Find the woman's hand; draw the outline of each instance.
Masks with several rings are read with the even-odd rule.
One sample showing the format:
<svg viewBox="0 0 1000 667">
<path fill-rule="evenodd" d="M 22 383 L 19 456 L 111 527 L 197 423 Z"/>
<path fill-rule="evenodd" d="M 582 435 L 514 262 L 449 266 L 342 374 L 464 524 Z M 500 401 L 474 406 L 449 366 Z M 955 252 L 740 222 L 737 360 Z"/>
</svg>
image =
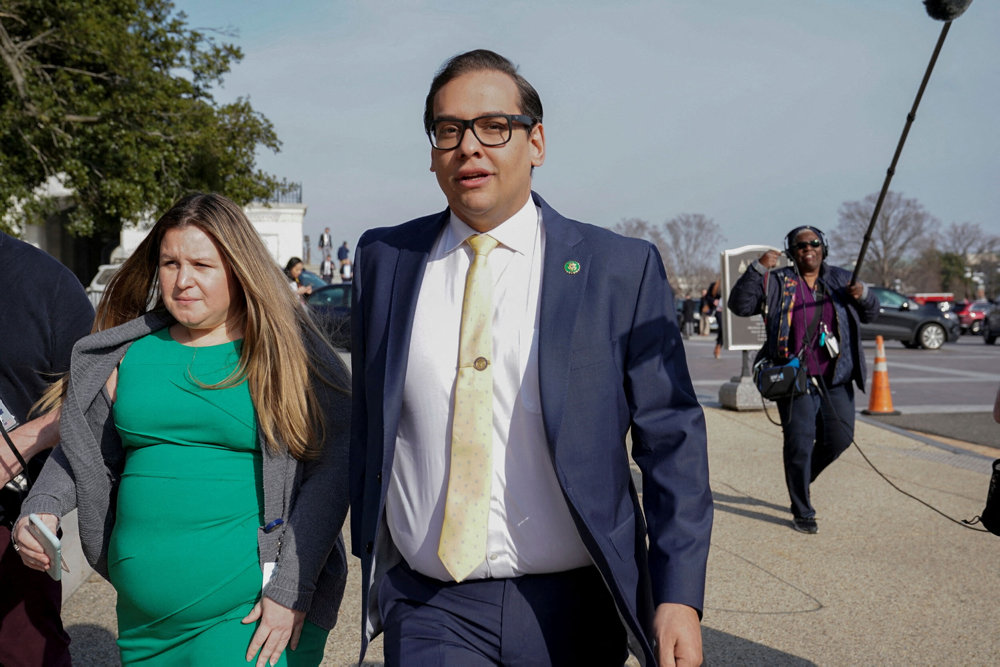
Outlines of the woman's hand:
<svg viewBox="0 0 1000 667">
<path fill-rule="evenodd" d="M 309 285 L 300 285 L 297 289 L 299 295 L 308 295 L 312 293 L 312 287 Z"/>
<path fill-rule="evenodd" d="M 776 266 L 781 255 L 779 251 L 771 249 L 764 253 L 758 260 L 765 268 L 772 269 Z"/>
<path fill-rule="evenodd" d="M 860 302 L 862 298 L 863 292 L 863 284 L 856 282 L 848 284 L 848 291 L 851 296 L 855 300 Z"/>
<path fill-rule="evenodd" d="M 259 653 L 255 667 L 264 667 L 276 664 L 287 645 L 293 650 L 297 648 L 305 618 L 305 612 L 292 610 L 266 597 L 262 597 L 255 605 L 249 614 L 241 622 L 247 624 L 261 620 L 253 636 L 246 655 L 246 662 L 250 661 Z"/>
<path fill-rule="evenodd" d="M 41 543 L 29 529 L 30 523 L 28 517 L 24 517 L 15 524 L 13 534 L 14 545 L 24 564 L 29 568 L 41 571 L 47 571 L 51 564 L 49 558 L 43 550 Z M 46 526 L 56 535 L 58 528 L 58 517 L 52 514 L 44 513 L 38 515 Z"/>
</svg>

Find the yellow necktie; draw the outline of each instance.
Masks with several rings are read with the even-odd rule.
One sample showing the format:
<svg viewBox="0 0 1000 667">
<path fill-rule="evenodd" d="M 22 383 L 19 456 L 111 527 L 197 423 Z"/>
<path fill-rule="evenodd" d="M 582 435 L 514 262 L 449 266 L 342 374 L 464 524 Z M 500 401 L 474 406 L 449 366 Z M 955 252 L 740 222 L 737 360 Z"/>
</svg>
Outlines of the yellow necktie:
<svg viewBox="0 0 1000 667">
<path fill-rule="evenodd" d="M 485 559 L 492 470 L 491 454 L 493 431 L 493 383 L 491 361 L 493 351 L 492 324 L 493 315 L 492 294 L 492 277 L 486 257 L 498 244 L 497 240 L 485 234 L 466 239 L 475 254 L 467 274 L 462 311 L 451 445 L 450 469 L 444 516 L 438 552 L 441 562 L 456 582 L 464 579 Z"/>
</svg>

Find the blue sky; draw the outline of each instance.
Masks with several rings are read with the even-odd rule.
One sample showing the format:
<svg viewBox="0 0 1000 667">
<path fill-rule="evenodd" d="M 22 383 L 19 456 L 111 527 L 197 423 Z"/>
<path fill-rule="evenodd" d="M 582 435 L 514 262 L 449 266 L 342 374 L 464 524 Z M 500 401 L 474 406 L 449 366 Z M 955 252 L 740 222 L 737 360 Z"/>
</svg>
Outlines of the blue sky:
<svg viewBox="0 0 1000 667">
<path fill-rule="evenodd" d="M 307 212 L 305 230 L 314 240 L 326 225 L 352 248 L 365 228 L 396 224 L 446 207 L 429 166 L 429 146 L 421 124 L 424 97 L 434 72 L 449 56 L 474 48 L 490 48 L 510 58 L 539 91 L 545 108 L 546 163 L 535 171 L 534 188 L 562 214 L 606 227 L 635 216 L 657 224 L 681 213 L 701 213 L 716 220 L 731 247 L 754 243 L 777 245 L 791 227 L 808 223 L 832 232 L 841 203 L 878 192 L 942 25 L 928 17 L 920 0 L 730 0 L 508 1 L 503 3 L 360 0 L 276 2 L 272 0 L 176 0 L 192 27 L 229 29 L 245 54 L 216 95 L 221 101 L 245 95 L 274 125 L 284 147 L 279 154 L 261 153 L 258 164 L 267 171 L 303 184 Z M 953 24 L 903 151 L 891 189 L 917 199 L 943 223 L 972 222 L 1000 235 L 1000 131 L 1000 1 L 978 0 Z"/>
</svg>

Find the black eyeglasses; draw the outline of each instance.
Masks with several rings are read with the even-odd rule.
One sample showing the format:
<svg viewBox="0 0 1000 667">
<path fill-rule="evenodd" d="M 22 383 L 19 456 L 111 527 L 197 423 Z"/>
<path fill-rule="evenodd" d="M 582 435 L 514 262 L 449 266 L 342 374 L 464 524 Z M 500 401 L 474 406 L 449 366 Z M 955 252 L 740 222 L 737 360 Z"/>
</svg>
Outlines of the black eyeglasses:
<svg viewBox="0 0 1000 667">
<path fill-rule="evenodd" d="M 817 239 L 813 239 L 808 241 L 799 242 L 792 245 L 792 249 L 795 251 L 800 251 L 804 250 L 808 248 L 819 248 L 822 244 L 821 240 Z"/>
<path fill-rule="evenodd" d="M 439 119 L 432 121 L 428 134 L 432 147 L 439 150 L 452 150 L 458 147 L 461 142 L 466 130 L 471 129 L 479 143 L 488 147 L 496 147 L 508 143 L 512 136 L 514 122 L 529 129 L 536 124 L 529 115 L 495 114 L 466 120 L 456 119 Z"/>
</svg>

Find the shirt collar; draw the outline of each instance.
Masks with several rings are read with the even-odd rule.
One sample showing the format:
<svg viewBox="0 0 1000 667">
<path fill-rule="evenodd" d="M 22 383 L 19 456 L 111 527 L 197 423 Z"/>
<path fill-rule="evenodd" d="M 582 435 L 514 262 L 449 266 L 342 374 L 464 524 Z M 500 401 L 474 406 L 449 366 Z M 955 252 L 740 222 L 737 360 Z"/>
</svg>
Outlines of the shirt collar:
<svg viewBox="0 0 1000 667">
<path fill-rule="evenodd" d="M 530 196 L 525 204 L 512 216 L 487 233 L 502 245 L 522 255 L 528 254 L 534 246 L 537 227 L 539 220 L 539 212 L 533 200 Z M 463 244 L 466 239 L 479 233 L 451 212 L 448 224 L 445 229 L 442 248 L 445 254 L 449 254 Z"/>
</svg>

